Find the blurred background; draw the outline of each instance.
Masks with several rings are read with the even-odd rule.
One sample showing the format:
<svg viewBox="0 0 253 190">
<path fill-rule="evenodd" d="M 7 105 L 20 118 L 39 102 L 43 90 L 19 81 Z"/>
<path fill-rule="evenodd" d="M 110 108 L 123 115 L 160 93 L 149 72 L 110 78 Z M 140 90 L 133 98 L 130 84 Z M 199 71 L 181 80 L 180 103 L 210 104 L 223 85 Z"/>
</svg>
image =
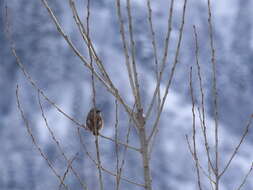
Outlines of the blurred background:
<svg viewBox="0 0 253 190">
<path fill-rule="evenodd" d="M 210 42 L 208 37 L 207 4 L 205 0 L 193 1 L 189 0 L 187 5 L 185 27 L 179 59 L 172 85 L 160 123 L 160 129 L 155 142 L 151 161 L 154 189 L 163 189 L 192 190 L 197 188 L 196 174 L 193 160 L 189 152 L 185 138 L 185 134 L 191 135 L 192 125 L 191 104 L 189 90 L 189 67 L 193 66 L 195 96 L 199 99 L 199 92 L 195 62 L 195 46 L 192 26 L 196 25 L 198 32 L 200 51 L 199 57 L 202 70 L 207 111 L 207 121 L 209 129 L 213 129 L 212 83 Z M 68 165 L 52 140 L 41 116 L 36 90 L 32 88 L 18 67 L 10 51 L 9 43 L 4 32 L 4 26 L 6 21 L 4 1 L 0 1 L 1 16 L 0 21 L 0 140 L 1 147 L 0 158 L 0 189 L 7 190 L 31 190 L 56 189 L 59 185 L 59 181 L 35 148 L 21 118 L 17 106 L 15 94 L 16 84 L 20 85 L 20 100 L 26 116 L 29 121 L 34 136 L 39 144 L 59 173 L 63 175 Z M 18 55 L 28 72 L 48 97 L 79 122 L 84 123 L 87 114 L 92 105 L 91 75 L 67 45 L 63 38 L 58 33 L 45 8 L 40 1 L 13 0 L 8 2 L 10 23 Z M 217 77 L 220 131 L 221 166 L 225 165 L 240 139 L 253 108 L 252 96 L 253 92 L 253 71 L 252 4 L 251 0 L 238 1 L 234 0 L 212 1 L 214 39 L 217 58 Z M 121 41 L 115 4 L 114 0 L 93 0 L 91 4 L 90 29 L 92 39 L 96 50 L 115 84 L 128 104 L 133 105 L 133 97 L 130 90 Z M 91 190 L 98 189 L 97 172 L 93 163 L 89 160 L 80 143 L 75 124 L 60 114 L 57 110 L 42 99 L 42 104 L 49 124 L 69 159 L 79 152 L 78 157 L 73 163 L 73 167 L 79 172 L 81 177 Z M 132 2 L 134 37 L 136 41 L 136 56 L 141 86 L 141 95 L 145 109 L 149 105 L 155 86 L 155 70 L 151 39 L 147 17 L 148 11 L 145 1 L 138 0 Z M 250 130 L 246 139 L 230 168 L 221 180 L 221 190 L 237 189 L 251 165 L 253 159 L 252 142 L 252 130 Z M 87 56 L 87 50 L 74 22 L 68 1 L 50 0 L 49 3 L 65 31 L 83 54 Z M 162 58 L 168 19 L 170 1 L 159 0 L 151 3 L 153 12 L 153 20 L 156 36 L 159 61 Z M 101 133 L 107 136 L 114 138 L 115 110 L 115 100 L 98 81 L 96 81 L 97 97 L 97 104 L 102 111 L 105 122 L 105 126 Z M 162 83 L 162 90 L 167 83 L 178 37 L 183 5 L 183 0 L 175 1 L 171 40 L 168 55 L 168 62 Z M 143 183 L 140 156 L 132 150 L 128 150 L 123 175 L 137 182 Z M 116 163 L 115 154 L 115 144 L 101 138 L 100 144 L 102 164 L 113 171 Z M 124 140 L 129 124 L 129 120 L 123 108 L 119 105 L 119 137 Z M 95 158 L 94 138 L 86 131 L 81 131 L 82 137 L 91 153 Z M 73 189 L 77 190 L 82 188 L 72 172 L 67 175 L 66 182 Z M 199 156 L 205 167 L 206 159 L 203 138 L 198 135 Z M 115 178 L 103 172 L 105 189 L 114 189 Z M 84 22 L 86 18 L 86 1 L 77 0 L 78 10 Z M 130 136 L 130 144 L 138 148 L 139 144 L 134 128 Z M 120 189 L 140 189 L 140 188 L 122 181 Z M 252 174 L 243 189 L 248 190 L 253 189 Z M 122 6 L 125 24 L 127 24 L 126 5 L 124 0 Z M 202 180 L 206 189 L 211 189 L 203 175 Z M 120 154 L 125 150 L 121 146 Z M 147 127 L 153 122 L 153 117 Z"/>
</svg>

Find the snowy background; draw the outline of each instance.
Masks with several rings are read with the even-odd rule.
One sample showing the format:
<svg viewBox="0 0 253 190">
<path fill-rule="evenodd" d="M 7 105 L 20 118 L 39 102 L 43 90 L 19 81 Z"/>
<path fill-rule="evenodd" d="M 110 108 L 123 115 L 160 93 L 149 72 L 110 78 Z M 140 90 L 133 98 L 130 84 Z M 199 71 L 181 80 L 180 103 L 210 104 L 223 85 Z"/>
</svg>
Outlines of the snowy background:
<svg viewBox="0 0 253 190">
<path fill-rule="evenodd" d="M 37 98 L 37 93 L 26 80 L 17 65 L 10 51 L 8 42 L 4 33 L 4 1 L 0 1 L 0 132 L 0 189 L 7 190 L 30 190 L 57 189 L 59 182 L 35 148 L 30 137 L 27 133 L 17 107 L 15 96 L 16 83 L 20 86 L 20 97 L 23 108 L 38 142 L 61 175 L 66 171 L 66 163 L 52 141 L 41 116 Z M 155 142 L 151 163 L 154 189 L 163 189 L 192 190 L 197 188 L 196 175 L 192 158 L 187 148 L 185 134 L 191 135 L 191 125 L 192 119 L 188 80 L 190 66 L 194 66 L 194 82 L 195 94 L 198 95 L 194 50 L 194 39 L 192 25 L 196 25 L 199 34 L 200 50 L 200 61 L 202 69 L 206 99 L 208 127 L 213 128 L 213 116 L 211 78 L 210 49 L 209 45 L 206 0 L 189 0 L 187 7 L 184 35 L 178 64 L 173 82 L 160 123 L 160 129 Z M 44 92 L 66 112 L 81 123 L 85 121 L 85 117 L 92 104 L 92 94 L 90 82 L 90 73 L 73 53 L 58 33 L 40 1 L 16 0 L 8 1 L 10 20 L 18 53 L 26 69 Z M 224 166 L 241 136 L 248 120 L 253 111 L 253 65 L 252 10 L 253 2 L 249 0 L 238 1 L 234 0 L 224 0 L 222 1 L 213 1 L 213 9 L 214 36 L 217 58 L 219 107 L 221 166 Z M 96 0 L 91 2 L 91 36 L 97 51 L 107 70 L 124 98 L 129 104 L 133 103 L 124 63 L 124 59 L 119 31 L 118 20 L 115 9 L 115 2 L 111 0 Z M 141 85 L 141 92 L 143 103 L 146 109 L 155 87 L 154 63 L 150 36 L 147 19 L 147 10 L 145 1 L 133 1 L 134 33 L 136 44 L 136 55 Z M 80 173 L 81 178 L 86 182 L 91 189 L 98 189 L 97 182 L 97 173 L 93 164 L 87 157 L 80 144 L 74 124 L 64 117 L 46 102 L 42 101 L 50 127 L 63 147 L 67 156 L 71 159 L 78 151 L 79 154 L 73 165 Z M 253 159 L 252 136 L 251 129 L 245 141 L 231 166 L 221 180 L 221 190 L 227 190 L 236 189 L 249 169 Z M 50 4 L 66 32 L 81 51 L 87 56 L 87 51 L 75 25 L 67 1 L 55 0 L 49 0 Z M 152 2 L 152 6 L 158 51 L 158 55 L 161 61 L 167 27 L 167 21 L 170 1 L 159 0 Z M 115 109 L 114 100 L 102 85 L 97 81 L 96 86 L 98 95 L 97 102 L 103 113 L 105 120 L 105 127 L 102 132 L 106 136 L 114 137 Z M 171 67 L 179 31 L 183 0 L 175 1 L 171 44 L 169 50 L 168 64 L 164 77 L 162 87 L 166 84 Z M 124 175 L 142 184 L 142 174 L 140 158 L 134 151 L 128 150 Z M 101 139 L 102 163 L 111 170 L 115 169 L 115 144 Z M 128 126 L 128 119 L 120 106 L 120 136 L 123 140 Z M 82 135 L 92 154 L 94 149 L 94 139 L 84 130 Z M 70 172 L 66 180 L 72 189 L 81 189 L 80 184 Z M 103 174 L 107 190 L 114 188 L 115 179 L 107 174 Z M 198 137 L 200 160 L 206 163 L 203 145 L 203 137 Z M 78 9 L 85 20 L 85 2 L 78 0 Z M 133 129 L 130 141 L 132 145 L 139 146 L 136 135 Z M 252 174 L 243 189 L 248 190 L 253 189 Z M 141 188 L 122 182 L 122 189 L 139 189 Z M 205 187 L 210 190 L 210 185 Z"/>
</svg>

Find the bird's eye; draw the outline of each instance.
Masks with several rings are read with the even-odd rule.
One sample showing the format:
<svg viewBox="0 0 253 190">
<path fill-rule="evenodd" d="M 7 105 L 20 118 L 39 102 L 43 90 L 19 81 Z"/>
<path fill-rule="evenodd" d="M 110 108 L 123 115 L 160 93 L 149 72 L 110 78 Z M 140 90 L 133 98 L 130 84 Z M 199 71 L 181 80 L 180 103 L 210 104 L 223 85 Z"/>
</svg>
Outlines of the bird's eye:
<svg viewBox="0 0 253 190">
<path fill-rule="evenodd" d="M 100 110 L 97 110 L 96 113 L 100 113 Z"/>
</svg>

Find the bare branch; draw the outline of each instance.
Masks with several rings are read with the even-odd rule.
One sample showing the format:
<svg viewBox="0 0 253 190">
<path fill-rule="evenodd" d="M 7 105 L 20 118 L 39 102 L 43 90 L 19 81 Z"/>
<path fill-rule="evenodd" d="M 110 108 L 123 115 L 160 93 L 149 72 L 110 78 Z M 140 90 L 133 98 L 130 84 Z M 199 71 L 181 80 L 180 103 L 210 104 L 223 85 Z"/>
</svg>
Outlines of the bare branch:
<svg viewBox="0 0 253 190">
<path fill-rule="evenodd" d="M 213 35 L 212 18 L 211 9 L 211 5 L 210 0 L 206 0 L 208 1 L 208 17 L 209 31 L 210 45 L 212 56 L 211 60 L 212 66 L 213 82 L 212 91 L 213 89 L 214 106 L 214 110 L 215 128 L 215 171 L 216 169 L 215 174 L 217 179 L 216 190 L 218 190 L 219 172 L 219 153 L 218 146 L 219 148 L 218 129 L 218 100 L 217 89 L 216 84 L 217 86 L 216 77 L 216 64 L 215 53 Z"/>
<path fill-rule="evenodd" d="M 149 150 L 149 155 L 151 159 L 151 155 L 155 144 L 155 141 L 157 137 L 158 131 L 159 133 L 159 129 L 158 127 L 154 133 L 154 137 L 150 139 L 152 140 L 151 141 L 149 147 L 150 147 Z"/>
<path fill-rule="evenodd" d="M 229 160 L 226 165 L 222 171 L 219 175 L 220 178 L 226 171 L 230 165 L 233 159 L 237 153 L 246 136 L 248 133 L 250 125 L 251 127 L 252 120 L 253 118 L 251 117 L 247 125 L 246 126 L 245 130 L 241 138 L 239 143 L 238 144 L 235 148 L 234 151 L 231 156 Z"/>
<path fill-rule="evenodd" d="M 76 154 L 69 162 L 67 166 L 67 168 L 65 172 L 64 173 L 62 182 L 63 181 L 64 181 L 69 171 L 69 170 L 72 166 L 73 161 L 75 160 L 78 154 L 77 152 Z M 62 184 L 61 182 L 58 189 L 60 190 L 62 185 Z M 85 189 L 87 190 L 87 186 Z"/>
<path fill-rule="evenodd" d="M 96 110 L 96 91 L 95 86 L 94 71 L 93 62 L 92 51 L 90 45 L 91 43 L 89 33 L 89 26 L 90 8 L 90 0 L 88 0 L 87 5 L 87 29 L 88 45 L 89 52 L 90 58 L 90 63 L 92 70 L 91 78 L 92 88 L 93 95 L 92 98 L 93 106 Z M 99 146 L 99 140 L 97 135 L 95 135 L 96 154 L 97 156 L 98 168 L 99 180 L 100 190 L 104 190 L 103 179 L 101 167 L 101 162 Z M 95 119 L 96 115 L 97 114 L 93 114 L 93 124 L 96 125 L 92 127 L 94 127 L 94 130 L 98 130 L 96 118 Z"/>
<path fill-rule="evenodd" d="M 203 120 L 202 118 L 203 127 L 206 128 L 205 119 L 205 107 L 204 100 L 205 100 L 203 87 L 201 73 L 201 68 L 199 62 L 199 49 L 198 40 L 198 36 L 195 24 L 193 27 L 195 40 L 195 60 L 197 67 L 198 74 L 199 86 L 201 94 L 201 104 L 202 114 Z M 205 130 L 206 132 L 206 129 Z"/>
<path fill-rule="evenodd" d="M 78 134 L 80 141 L 81 144 L 86 154 L 91 161 L 98 167 L 98 163 L 96 161 L 91 155 L 88 151 L 88 150 L 81 136 L 80 132 L 80 128 L 78 128 Z M 121 177 L 119 178 L 131 184 L 133 184 L 141 187 L 145 187 L 145 185 L 135 182 L 125 177 Z M 113 172 L 105 168 L 101 165 L 100 166 L 102 171 L 106 172 L 106 173 L 111 175 L 115 177 L 118 175 Z"/>
<path fill-rule="evenodd" d="M 17 84 L 16 91 L 16 98 L 18 109 L 19 110 L 23 120 L 25 124 L 26 129 L 31 138 L 33 143 L 40 154 L 54 174 L 63 185 L 65 189 L 69 190 L 68 184 L 67 186 L 64 182 L 64 181 L 58 173 L 51 162 L 50 162 L 45 153 L 44 153 L 39 145 L 36 140 L 29 125 L 29 123 L 26 117 L 25 116 L 24 112 L 21 107 L 19 97 L 19 87 Z"/>
<path fill-rule="evenodd" d="M 84 26 L 81 21 L 79 14 L 78 14 L 74 0 L 69 0 L 70 7 L 72 11 L 73 17 L 76 24 L 82 37 L 86 44 L 89 50 L 89 54 L 92 54 L 93 59 L 94 58 L 97 65 L 98 66 L 103 78 L 108 82 L 110 87 L 112 88 L 115 85 L 113 85 L 111 80 L 103 65 L 96 52 L 92 42 L 91 41 L 90 37 L 88 33 L 88 26 L 87 29 L 87 33 Z M 87 24 L 90 16 L 90 13 L 88 9 L 87 14 L 86 20 Z M 88 3 L 87 4 L 87 6 L 90 6 Z"/>
<path fill-rule="evenodd" d="M 138 74 L 136 66 L 135 53 L 135 43 L 133 33 L 133 26 L 132 22 L 131 7 L 130 0 L 127 0 L 127 11 L 129 27 L 130 41 L 131 49 L 132 65 L 133 71 L 133 75 L 135 87 L 136 95 L 135 93 L 136 98 L 136 102 L 137 108 L 138 110 L 142 109 L 141 100 L 139 84 L 138 78 Z M 123 21 L 121 24 L 123 25 Z"/>
<path fill-rule="evenodd" d="M 49 125 L 45 114 L 44 111 L 41 101 L 40 94 L 39 90 L 38 93 L 38 99 L 39 105 L 41 112 L 42 117 L 44 120 L 46 128 L 47 128 L 52 139 L 55 143 L 58 149 L 63 157 L 67 163 L 72 163 L 73 162 L 69 162 L 69 160 L 64 151 L 62 147 L 59 142 L 55 136 L 53 131 L 52 130 Z M 75 176 L 78 180 L 82 187 L 87 190 L 87 185 L 82 182 L 83 181 L 80 177 L 79 175 L 72 166 L 71 164 L 69 166 L 71 170 Z"/>
<path fill-rule="evenodd" d="M 201 96 L 201 112 L 199 110 L 199 117 L 201 122 L 202 130 L 204 138 L 205 144 L 205 148 L 208 160 L 209 163 L 213 172 L 215 172 L 215 170 L 211 160 L 210 153 L 209 145 L 207 137 L 207 131 L 205 119 L 205 110 L 204 97 L 204 93 L 202 81 L 201 72 L 201 68 L 199 62 L 199 53 L 198 36 L 197 31 L 195 26 L 193 26 L 195 41 L 195 61 L 197 66 L 198 74 L 199 85 Z M 202 120 L 201 117 L 201 113 L 202 111 Z"/>
<path fill-rule="evenodd" d="M 153 95 L 152 98 L 151 102 L 148 108 L 148 110 L 146 114 L 146 120 L 148 119 L 150 115 L 156 98 L 157 94 L 160 90 L 160 87 L 162 76 L 164 72 L 165 67 L 168 53 L 169 42 L 172 28 L 172 18 L 173 14 L 174 0 L 171 0 L 169 16 L 168 21 L 168 26 L 167 33 L 166 37 L 165 42 L 164 54 L 162 62 L 161 69 L 159 74 L 159 78 L 157 82 L 155 90 Z"/>
<path fill-rule="evenodd" d="M 148 20 L 151 33 L 152 44 L 154 56 L 155 67 L 155 71 L 157 83 L 158 83 L 159 79 L 159 67 L 158 63 L 157 48 L 155 36 L 155 31 L 153 25 L 152 13 L 151 4 L 150 0 L 146 0 L 147 4 L 148 12 Z M 158 95 L 157 99 L 158 101 L 157 110 L 159 110 L 161 102 L 160 88 L 158 88 Z M 169 18 L 171 18 L 170 16 Z"/>
<path fill-rule="evenodd" d="M 125 163 L 126 155 L 128 148 L 126 145 L 124 148 L 124 150 L 121 163 L 119 170 L 118 176 L 119 178 L 118 186 L 117 186 L 116 190 L 119 190 L 120 177 L 121 177 L 123 169 Z M 132 120 L 131 116 L 129 119 L 129 125 L 126 137 L 126 143 L 128 146 L 129 142 L 129 138 L 132 126 L 131 124 Z M 134 113 L 135 103 L 132 109 L 132 114 Z"/>
<path fill-rule="evenodd" d="M 67 118 L 70 120 L 79 127 L 86 129 L 86 126 L 80 123 L 75 119 L 62 110 L 60 107 L 47 96 L 45 94 L 43 90 L 39 87 L 26 70 L 24 66 L 21 61 L 16 52 L 15 45 L 11 37 L 11 32 L 9 26 L 7 22 L 7 34 L 9 34 L 8 36 L 11 43 L 11 49 L 12 53 L 16 60 L 17 64 L 20 68 L 27 80 L 42 96 L 45 100 L 49 102 L 53 107 Z M 123 106 L 131 118 L 132 116 L 133 121 L 136 122 L 135 118 L 133 116 L 131 109 L 125 104 L 123 100 L 120 96 L 117 90 L 113 94 L 119 101 Z M 99 135 L 102 137 L 109 140 L 113 141 L 114 140 L 110 138 L 102 135 Z M 140 150 L 133 147 L 129 146 L 127 147 L 129 148 L 138 151 Z M 125 144 L 121 142 L 117 142 L 120 143 L 118 144 L 125 145 Z M 95 75 L 95 72 L 94 73 Z"/>
<path fill-rule="evenodd" d="M 241 190 L 241 189 L 246 182 L 248 177 L 251 173 L 253 169 L 253 163 L 252 163 L 250 168 L 246 175 L 245 176 L 242 182 L 238 188 L 237 190 Z"/>
<path fill-rule="evenodd" d="M 210 181 L 213 183 L 215 183 L 215 181 L 211 178 L 210 174 L 209 176 L 208 174 L 200 164 L 201 163 L 198 164 L 200 169 L 202 172 L 209 180 Z M 188 148 L 195 162 L 196 162 L 194 155 L 194 153 L 192 149 L 190 144 L 188 135 L 184 136 L 186 137 L 186 141 L 187 141 Z"/>
<path fill-rule="evenodd" d="M 92 68 L 88 62 L 86 58 L 84 58 L 81 54 L 75 47 L 69 38 L 64 32 L 56 17 L 53 12 L 49 6 L 47 2 L 47 0 L 41 0 L 43 4 L 46 8 L 48 12 L 50 17 L 56 25 L 57 29 L 64 38 L 68 44 L 74 52 L 81 60 L 87 68 L 91 71 L 92 71 Z M 120 95 L 118 91 L 113 84 L 109 79 L 110 78 L 106 78 L 109 83 L 109 84 L 96 72 L 94 70 L 94 75 L 106 88 L 114 97 L 116 97 L 123 106 L 128 114 L 131 115 L 131 110 L 129 107 L 125 102 Z M 102 67 L 102 64 L 99 65 Z M 105 70 L 104 67 L 103 70 Z M 104 72 L 103 72 L 104 74 L 106 73 Z M 136 122 L 135 119 L 134 121 Z"/>
<path fill-rule="evenodd" d="M 118 137 L 118 103 L 116 99 L 115 102 L 115 147 L 116 163 L 116 174 L 117 172 L 116 179 L 116 190 L 119 190 L 120 180 L 120 175 L 119 171 L 120 173 L 119 164 L 119 152 Z"/>
<path fill-rule="evenodd" d="M 116 142 L 120 145 L 122 145 L 129 148 L 130 149 L 134 150 L 138 152 L 140 152 L 140 149 L 139 148 L 135 148 L 135 147 L 119 141 Z M 109 140 L 113 142 L 115 142 L 115 139 L 108 137 L 105 136 L 101 134 L 99 134 L 99 136 L 105 139 Z"/>
<path fill-rule="evenodd" d="M 82 127 L 82 124 L 81 124 L 72 117 L 70 116 L 61 109 L 51 100 L 46 96 L 44 92 L 40 89 L 36 83 L 29 74 L 26 70 L 24 66 L 21 61 L 16 52 L 16 50 L 14 42 L 12 38 L 12 34 L 10 26 L 9 27 L 8 17 L 7 12 L 8 14 L 7 6 L 6 9 L 6 28 L 6 33 L 9 41 L 11 45 L 11 51 L 16 60 L 16 62 L 19 67 L 23 73 L 28 82 L 42 95 L 45 100 L 46 100 L 61 113 L 66 117 L 76 124 L 77 125 L 81 127 Z"/>
<path fill-rule="evenodd" d="M 212 171 L 211 166 L 209 161 L 208 163 L 208 175 L 210 179 L 212 175 Z M 209 179 L 210 185 L 212 190 L 214 190 L 214 186 L 216 183 L 210 180 Z"/>
<path fill-rule="evenodd" d="M 185 16 L 186 10 L 187 0 L 184 0 L 183 10 L 181 23 L 179 35 L 178 40 L 177 47 L 174 59 L 174 62 L 169 76 L 169 80 L 166 86 L 165 93 L 163 97 L 160 109 L 157 115 L 157 117 L 153 126 L 152 129 L 150 136 L 148 137 L 148 141 L 149 143 L 151 139 L 154 134 L 154 133 L 158 127 L 158 125 L 165 102 L 170 88 L 175 71 L 178 61 L 179 52 L 180 52 L 181 43 L 183 35 L 183 32 L 185 20 Z"/>
<path fill-rule="evenodd" d="M 123 46 L 125 58 L 125 62 L 127 69 L 129 80 L 133 95 L 134 95 L 135 99 L 136 101 L 137 99 L 136 88 L 135 88 L 132 69 L 130 63 L 128 51 L 127 43 L 125 35 L 124 22 L 122 17 L 121 8 L 121 0 L 116 0 L 116 6 L 118 18 L 119 18 L 120 32 Z"/>
<path fill-rule="evenodd" d="M 195 161 L 195 165 L 197 173 L 197 177 L 198 181 L 199 190 L 202 190 L 200 177 L 199 168 L 199 162 L 197 153 L 196 138 L 196 129 L 195 112 L 195 103 L 193 91 L 192 82 L 192 66 L 190 69 L 190 82 L 189 87 L 190 85 L 190 90 L 192 105 L 192 110 L 193 122 L 192 126 L 193 134 L 192 138 L 193 142 L 193 153 Z"/>
<path fill-rule="evenodd" d="M 98 165 L 96 166 L 98 166 L 99 178 L 100 190 L 103 190 L 104 188 L 103 184 L 102 169 L 101 161 L 100 156 L 99 144 L 98 140 L 98 136 L 95 136 L 96 153 L 97 157 L 97 161 Z"/>
<path fill-rule="evenodd" d="M 82 55 L 77 49 L 74 45 L 70 39 L 65 33 L 62 28 L 58 20 L 54 14 L 52 10 L 48 4 L 47 0 L 41 0 L 43 4 L 47 10 L 51 19 L 52 19 L 54 23 L 57 28 L 58 32 L 62 35 L 65 40 L 74 52 L 80 59 L 87 68 L 92 71 L 92 69 L 87 59 L 84 57 Z M 100 77 L 98 73 L 94 72 L 95 76 L 106 86 L 109 91 L 111 91 L 112 90 L 104 80 Z"/>
</svg>

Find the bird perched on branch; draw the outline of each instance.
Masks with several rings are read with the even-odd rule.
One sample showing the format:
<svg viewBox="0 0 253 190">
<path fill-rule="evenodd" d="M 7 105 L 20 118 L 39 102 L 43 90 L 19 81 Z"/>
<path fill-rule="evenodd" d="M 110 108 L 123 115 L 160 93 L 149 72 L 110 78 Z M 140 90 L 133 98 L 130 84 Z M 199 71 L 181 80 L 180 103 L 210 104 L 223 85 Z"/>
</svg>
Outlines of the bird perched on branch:
<svg viewBox="0 0 253 190">
<path fill-rule="evenodd" d="M 103 119 L 101 113 L 101 111 L 95 108 L 92 108 L 89 112 L 86 119 L 86 125 L 88 129 L 92 132 L 93 132 L 93 135 L 97 136 L 99 135 L 99 131 L 103 126 Z"/>
</svg>

